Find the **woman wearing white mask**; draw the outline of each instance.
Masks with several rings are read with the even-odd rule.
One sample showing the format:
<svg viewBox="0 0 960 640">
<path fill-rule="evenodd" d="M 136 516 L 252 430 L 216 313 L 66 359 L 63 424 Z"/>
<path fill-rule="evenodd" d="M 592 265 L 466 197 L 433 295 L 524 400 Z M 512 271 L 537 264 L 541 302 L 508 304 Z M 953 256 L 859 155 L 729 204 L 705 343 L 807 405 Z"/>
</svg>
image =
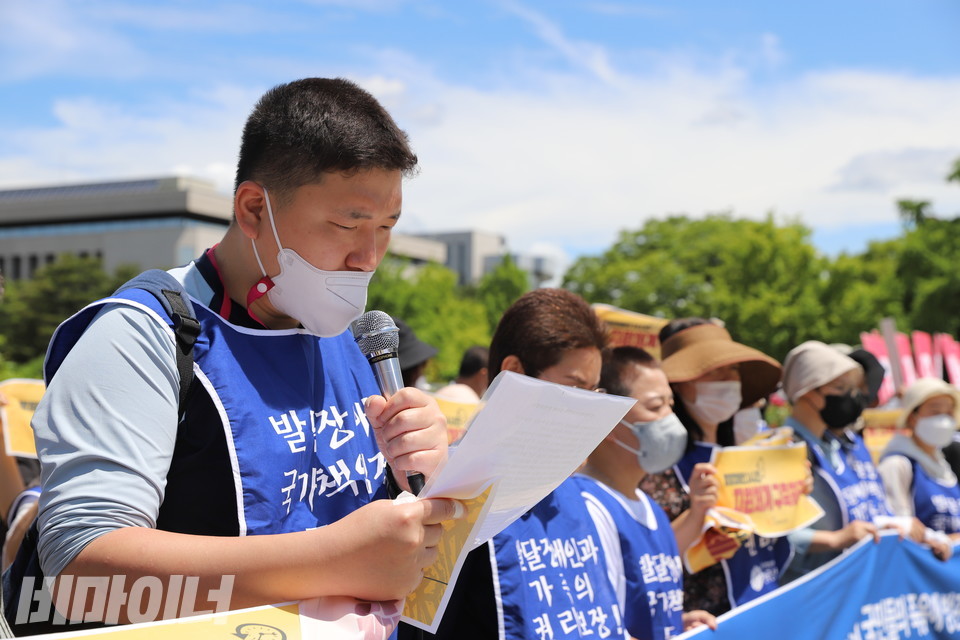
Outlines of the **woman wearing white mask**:
<svg viewBox="0 0 960 640">
<path fill-rule="evenodd" d="M 954 541 L 960 540 L 960 486 L 955 475 L 946 461 L 941 449 L 950 443 L 957 430 L 957 420 L 960 409 L 960 391 L 942 380 L 934 378 L 921 378 L 908 388 L 903 397 L 903 408 L 896 425 L 905 432 L 895 435 L 884 450 L 878 468 L 894 515 L 916 517 L 930 529 L 945 533 Z"/>
<path fill-rule="evenodd" d="M 701 624 L 715 628 L 715 617 L 704 611 L 683 612 L 683 570 L 676 539 L 666 513 L 637 487 L 648 472 L 662 472 L 678 462 L 686 450 L 687 432 L 673 412 L 673 393 L 659 364 L 648 352 L 635 347 L 623 346 L 604 352 L 600 385 L 609 393 L 634 398 L 638 401 L 588 458 L 576 480 L 601 537 L 611 580 L 615 588 L 626 628 L 633 638 L 669 638 Z M 715 483 L 712 488 L 713 503 L 716 499 Z"/>
<path fill-rule="evenodd" d="M 775 391 L 782 369 L 777 361 L 759 351 L 733 341 L 726 329 L 700 317 L 674 320 L 661 330 L 662 366 L 674 392 L 676 414 L 688 432 L 689 439 L 685 454 L 678 463 L 663 473 L 646 476 L 641 485 L 664 509 L 671 518 L 682 552 L 690 531 L 700 533 L 703 521 L 703 511 L 691 508 L 691 498 L 702 481 L 713 480 L 715 469 L 708 464 L 716 447 L 734 445 L 732 416 L 741 408 L 748 407 Z M 730 557 L 684 578 L 685 611 L 703 609 L 717 616 L 776 588 L 779 575 L 790 559 L 790 545 L 784 538 L 774 540 L 753 536 Z"/>
<path fill-rule="evenodd" d="M 792 581 L 824 565 L 868 535 L 879 541 L 880 530 L 895 529 L 917 542 L 924 542 L 926 528 L 915 518 L 896 518 L 890 508 L 881 478 L 862 437 L 851 428 L 861 415 L 865 403 L 861 392 L 864 370 L 858 362 L 820 341 L 810 340 L 795 347 L 787 354 L 784 365 L 783 390 L 791 406 L 791 413 L 784 424 L 793 429 L 795 441 L 805 442 L 814 473 L 812 497 L 823 509 L 823 515 L 809 526 L 792 532 L 788 536 L 796 554 L 782 579 L 783 584 Z M 949 557 L 949 546 L 933 539 L 930 544 L 938 558 Z"/>
</svg>

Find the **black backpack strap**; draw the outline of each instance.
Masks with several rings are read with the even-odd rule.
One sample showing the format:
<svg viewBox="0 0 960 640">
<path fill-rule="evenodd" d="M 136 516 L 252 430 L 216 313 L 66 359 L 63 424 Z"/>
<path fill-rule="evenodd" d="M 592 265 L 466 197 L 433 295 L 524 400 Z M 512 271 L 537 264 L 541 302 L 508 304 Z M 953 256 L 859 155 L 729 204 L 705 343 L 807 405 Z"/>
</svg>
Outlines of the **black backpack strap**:
<svg viewBox="0 0 960 640">
<path fill-rule="evenodd" d="M 178 412 L 179 422 L 183 419 L 188 394 L 194 380 L 193 360 L 193 348 L 200 332 L 200 325 L 195 315 L 192 304 L 181 283 L 164 270 L 148 270 L 119 287 L 116 294 L 129 289 L 139 289 L 150 293 L 157 299 L 171 320 L 176 339 L 176 358 L 180 382 Z M 2 575 L 2 594 L 0 598 L 0 638 L 10 637 L 7 621 L 17 636 L 101 627 L 100 623 L 57 625 L 50 621 L 30 622 L 17 620 L 17 616 L 22 587 L 26 577 L 33 577 L 35 588 L 39 588 L 43 577 L 37 546 L 39 536 L 37 520 L 35 518 L 23 540 L 13 563 Z"/>
<path fill-rule="evenodd" d="M 179 401 L 179 416 L 182 420 L 186 399 L 194 379 L 193 364 L 193 347 L 200 332 L 200 325 L 195 315 L 192 304 L 181 283 L 166 271 L 156 269 L 143 272 L 118 288 L 116 294 L 128 289 L 141 289 L 154 295 L 172 320 L 177 346 L 177 367 L 180 378 Z"/>
</svg>

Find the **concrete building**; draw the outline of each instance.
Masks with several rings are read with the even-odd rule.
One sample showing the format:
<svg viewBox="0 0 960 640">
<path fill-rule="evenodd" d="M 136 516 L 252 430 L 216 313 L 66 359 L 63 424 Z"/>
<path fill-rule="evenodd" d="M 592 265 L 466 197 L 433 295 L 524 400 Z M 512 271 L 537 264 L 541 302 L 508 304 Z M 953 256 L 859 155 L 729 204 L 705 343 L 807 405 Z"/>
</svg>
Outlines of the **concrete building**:
<svg viewBox="0 0 960 640">
<path fill-rule="evenodd" d="M 0 270 L 8 280 L 31 278 L 39 266 L 52 262 L 62 253 L 99 257 L 106 271 L 113 272 L 119 265 L 131 264 L 146 268 L 167 268 L 187 262 L 219 239 L 230 222 L 232 206 L 230 197 L 217 192 L 211 183 L 187 178 L 166 177 L 150 179 L 5 190 L 0 192 Z"/>
<path fill-rule="evenodd" d="M 418 233 L 418 237 L 429 239 L 443 243 L 447 247 L 446 266 L 458 274 L 458 284 L 462 285 L 475 283 L 489 270 L 488 264 L 497 264 L 506 252 L 506 242 L 502 235 L 476 231 L 453 231 L 434 233 Z"/>
<path fill-rule="evenodd" d="M 232 218 L 232 197 L 216 190 L 212 183 L 188 177 L 161 177 L 147 179 L 0 190 L 0 271 L 7 280 L 30 279 L 39 267 L 52 262 L 62 253 L 98 257 L 107 272 L 113 273 L 119 265 L 132 265 L 142 268 L 168 268 L 186 263 L 220 240 Z M 411 260 L 414 265 L 431 262 L 443 264 L 458 274 L 458 285 L 473 284 L 502 261 L 507 252 L 506 241 L 502 235 L 472 230 L 409 235 L 394 233 L 389 253 Z M 515 262 L 529 273 L 531 287 L 538 287 L 555 276 L 556 266 L 550 258 L 528 255 L 513 255 Z"/>
<path fill-rule="evenodd" d="M 135 265 L 141 268 L 168 268 L 189 262 L 220 239 L 232 219 L 232 196 L 217 192 L 212 183 L 186 177 L 163 177 L 138 180 L 0 190 L 0 272 L 9 280 L 30 279 L 39 267 L 52 262 L 62 253 L 99 257 L 105 270 L 111 273 L 120 265 Z M 389 250 L 395 254 L 420 262 L 432 261 L 443 263 L 447 261 L 447 247 L 441 242 L 424 238 L 395 234 Z"/>
<path fill-rule="evenodd" d="M 539 255 L 510 253 L 510 257 L 517 266 L 527 272 L 530 288 L 538 288 L 555 278 L 558 274 L 557 262 L 553 257 Z M 490 271 L 500 264 L 507 254 L 496 256 L 488 256 L 485 261 L 485 270 Z"/>
</svg>

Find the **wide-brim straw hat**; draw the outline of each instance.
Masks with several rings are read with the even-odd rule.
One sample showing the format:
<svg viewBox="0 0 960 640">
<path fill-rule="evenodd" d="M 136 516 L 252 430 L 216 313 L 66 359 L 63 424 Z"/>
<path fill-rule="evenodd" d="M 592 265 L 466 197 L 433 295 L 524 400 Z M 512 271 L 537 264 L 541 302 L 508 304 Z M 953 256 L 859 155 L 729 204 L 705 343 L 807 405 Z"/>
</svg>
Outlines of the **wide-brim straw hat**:
<svg viewBox="0 0 960 640">
<path fill-rule="evenodd" d="M 897 420 L 898 428 L 904 428 L 908 417 L 925 402 L 934 397 L 943 395 L 952 397 L 954 401 L 954 420 L 960 420 L 960 390 L 940 379 L 927 377 L 918 379 L 905 390 L 902 399 L 902 411 Z"/>
<path fill-rule="evenodd" d="M 715 369 L 738 363 L 741 382 L 742 407 L 750 406 L 774 392 L 781 377 L 781 366 L 777 360 L 755 349 L 734 341 L 726 329 L 713 323 L 692 326 L 675 333 L 661 344 L 662 368 L 671 384 L 692 381 Z"/>
</svg>

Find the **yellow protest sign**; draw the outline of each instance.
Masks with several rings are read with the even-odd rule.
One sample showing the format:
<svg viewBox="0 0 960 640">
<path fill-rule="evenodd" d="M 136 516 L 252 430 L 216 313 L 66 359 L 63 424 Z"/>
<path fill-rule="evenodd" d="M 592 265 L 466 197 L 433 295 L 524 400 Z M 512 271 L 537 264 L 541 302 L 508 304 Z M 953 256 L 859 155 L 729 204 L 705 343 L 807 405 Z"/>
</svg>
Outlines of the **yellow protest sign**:
<svg viewBox="0 0 960 640">
<path fill-rule="evenodd" d="M 102 630 L 51 634 L 42 636 L 48 640 L 81 638 L 105 638 L 109 640 L 165 640 L 174 637 L 180 640 L 207 640 L 218 638 L 227 640 L 299 640 L 303 637 L 298 603 L 285 605 L 269 606 L 202 616 L 115 627 Z"/>
<path fill-rule="evenodd" d="M 490 487 L 476 498 L 461 501 L 467 509 L 465 518 L 443 522 L 444 531 L 438 546 L 438 560 L 425 571 L 424 578 L 416 590 L 406 597 L 402 616 L 422 623 L 428 627 L 434 627 L 436 615 L 445 599 L 449 597 L 448 588 L 455 570 L 459 570 L 458 562 L 462 562 L 461 553 L 467 541 L 472 537 L 473 529 L 481 514 L 493 487 Z"/>
<path fill-rule="evenodd" d="M 483 403 L 477 402 L 458 402 L 449 400 L 437 395 L 433 395 L 446 419 L 447 425 L 448 444 L 458 441 L 464 434 L 471 419 L 481 407 Z"/>
<path fill-rule="evenodd" d="M 817 503 L 804 494 L 808 474 L 806 445 L 802 443 L 791 443 L 777 446 L 727 447 L 717 450 L 714 461 L 720 481 L 718 505 L 732 509 L 750 518 L 757 534 L 766 537 L 779 537 L 808 525 L 820 518 L 824 513 Z"/>
<path fill-rule="evenodd" d="M 614 346 L 632 346 L 642 348 L 655 357 L 660 358 L 659 332 L 662 327 L 667 324 L 668 320 L 615 307 L 611 305 L 594 302 L 591 306 L 596 314 L 607 326 L 609 330 L 609 345 Z"/>
<path fill-rule="evenodd" d="M 8 454 L 23 457 L 36 458 L 37 456 L 33 433 L 30 423 L 37 405 L 42 397 L 45 389 L 43 381 L 31 379 L 8 379 L 0 383 L 0 393 L 6 400 L 6 405 L 0 408 L 0 418 L 2 418 L 4 443 Z"/>
<path fill-rule="evenodd" d="M 707 511 L 700 537 L 683 553 L 683 561 L 689 573 L 696 573 L 720 561 L 731 557 L 753 534 L 753 524 L 749 517 L 736 511 L 722 507 L 715 507 Z"/>
<path fill-rule="evenodd" d="M 683 553 L 684 562 L 689 572 L 694 573 L 730 557 L 754 534 L 770 538 L 780 537 L 815 522 L 824 514 L 820 506 L 804 493 L 807 484 L 806 445 L 792 441 L 793 431 L 788 427 L 762 431 L 739 447 L 715 448 L 712 464 L 718 469 L 719 493 L 717 506 L 707 511 L 700 537 Z"/>
<path fill-rule="evenodd" d="M 897 432 L 897 420 L 901 412 L 900 408 L 891 410 L 867 409 L 862 413 L 863 427 L 861 434 L 865 444 L 872 457 L 874 464 L 878 464 L 883 450 Z"/>
</svg>

